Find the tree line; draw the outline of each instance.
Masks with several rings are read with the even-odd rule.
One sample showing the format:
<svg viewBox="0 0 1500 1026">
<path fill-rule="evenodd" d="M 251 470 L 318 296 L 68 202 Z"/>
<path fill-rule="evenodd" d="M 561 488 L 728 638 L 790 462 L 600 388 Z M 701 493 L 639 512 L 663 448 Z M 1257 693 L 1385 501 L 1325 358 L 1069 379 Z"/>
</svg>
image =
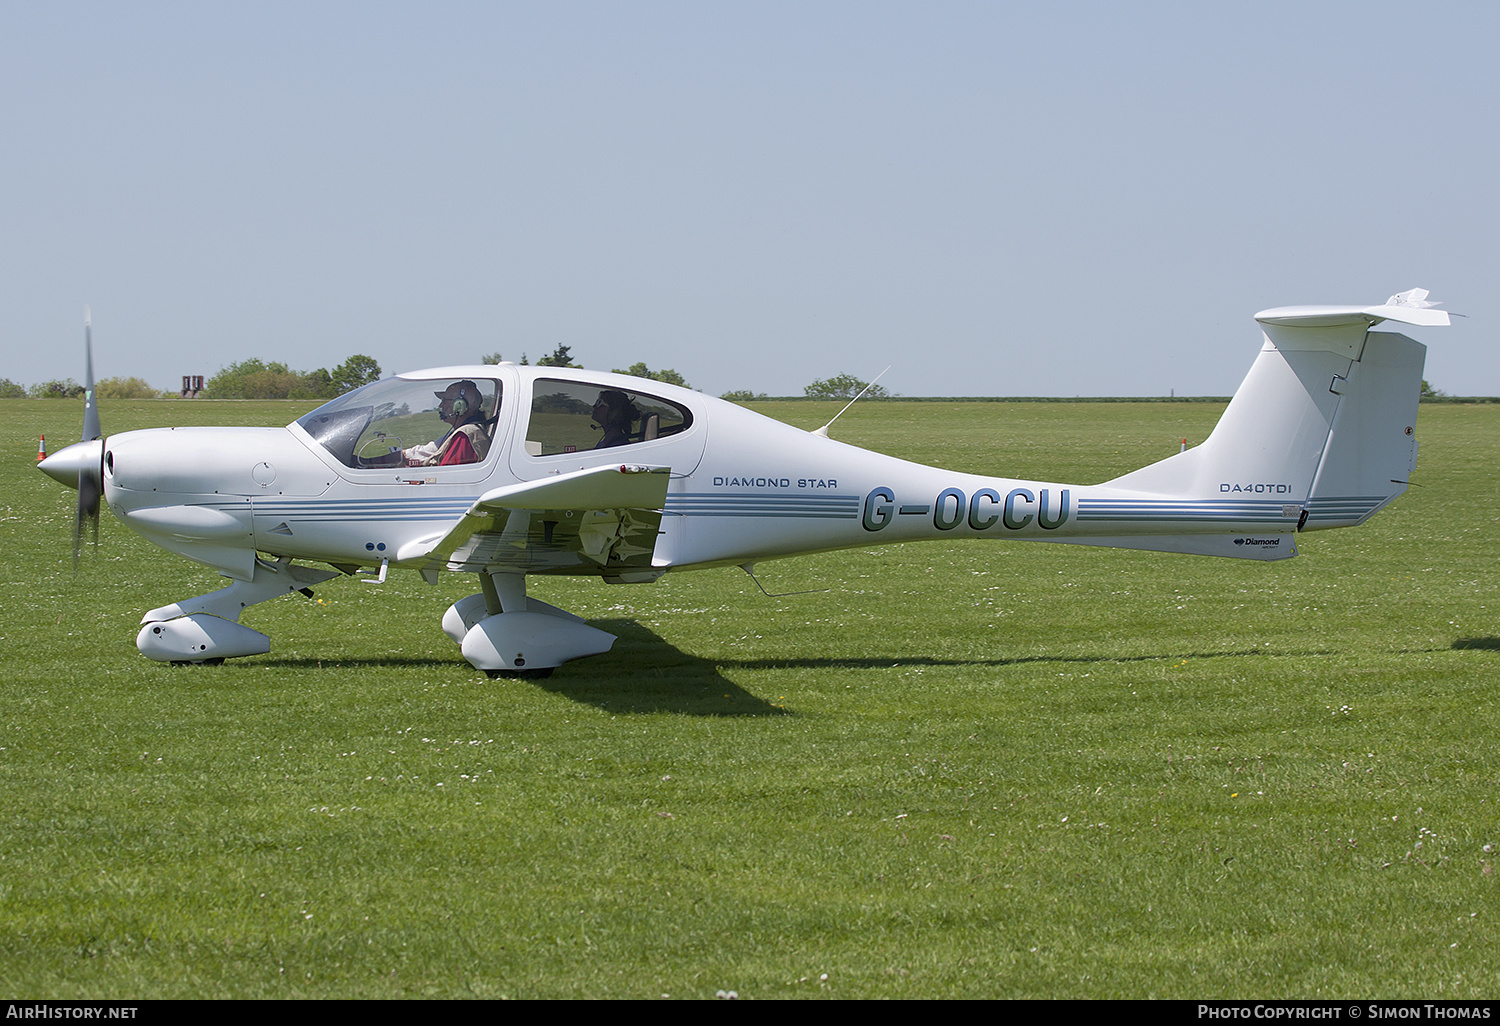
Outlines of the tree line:
<svg viewBox="0 0 1500 1026">
<path fill-rule="evenodd" d="M 72 379 L 56 379 L 38 383 L 28 387 L 6 378 L 0 378 L 0 399 L 17 398 L 82 398 L 85 387 Z M 170 396 L 177 393 L 163 393 L 138 377 L 116 377 L 99 380 L 95 386 L 96 396 L 102 399 L 126 399 L 159 398 Z"/>
<path fill-rule="evenodd" d="M 682 375 L 674 369 L 650 370 L 645 362 L 637 362 L 627 369 L 614 368 L 611 373 L 624 374 L 667 383 L 686 388 L 691 387 Z M 559 344 L 551 354 L 539 358 L 536 365 L 554 367 L 584 369 L 582 364 L 573 362 L 571 354 L 571 346 Z M 497 352 L 485 355 L 481 361 L 486 364 L 497 364 L 503 361 L 503 355 Z M 519 362 L 522 365 L 529 365 L 528 357 L 524 352 Z"/>
<path fill-rule="evenodd" d="M 845 373 L 828 378 L 815 380 L 803 389 L 806 398 L 833 400 L 851 400 L 863 393 L 865 399 L 886 399 L 894 395 L 878 384 L 873 385 L 855 376 Z M 614 368 L 612 372 L 659 381 L 687 388 L 692 387 L 676 369 L 651 370 L 645 362 L 637 362 L 627 369 Z M 583 365 L 573 361 L 570 345 L 558 345 L 552 353 L 538 359 L 536 365 L 582 369 Z M 737 402 L 761 400 L 768 398 L 767 394 L 744 390 L 731 390 L 722 394 L 721 398 Z M 482 362 L 489 364 L 503 363 L 503 355 L 497 352 L 485 355 Z M 529 365 L 528 356 L 523 353 L 519 364 Z"/>
<path fill-rule="evenodd" d="M 380 379 L 382 370 L 376 360 L 357 353 L 332 370 L 294 371 L 282 362 L 267 362 L 254 358 L 229 365 L 207 380 L 200 397 L 218 399 L 284 399 L 327 400 Z M 7 378 L 0 378 L 0 398 L 81 398 L 86 388 L 73 379 L 55 379 L 26 387 Z M 159 390 L 137 377 L 111 377 L 95 382 L 95 394 L 99 400 L 174 398 L 180 393 Z"/>
<path fill-rule="evenodd" d="M 200 396 L 213 399 L 270 399 L 327 400 L 381 378 L 381 365 L 369 356 L 356 353 L 334 368 L 298 371 L 283 363 L 252 358 L 229 365 L 207 380 Z M 816 380 L 804 387 L 805 398 L 849 401 L 863 391 L 866 399 L 891 398 L 893 393 L 849 374 Z M 71 378 L 46 381 L 28 387 L 0 377 L 0 398 L 81 398 L 84 387 Z M 159 391 L 138 377 L 115 377 L 96 381 L 95 393 L 100 400 L 174 397 L 179 393 Z M 683 375 L 674 369 L 652 369 L 643 361 L 613 372 L 691 389 Z M 536 366 L 584 369 L 572 356 L 570 345 L 558 345 L 551 353 L 537 359 Z M 737 403 L 765 399 L 768 395 L 747 390 L 729 390 L 720 397 Z M 491 365 L 503 362 L 503 355 L 497 352 L 483 355 L 480 362 Z M 529 357 L 523 353 L 519 363 L 529 366 Z"/>
<path fill-rule="evenodd" d="M 367 355 L 355 354 L 333 369 L 319 368 L 312 371 L 293 371 L 285 364 L 277 362 L 266 363 L 257 358 L 241 361 L 222 369 L 205 383 L 201 397 L 219 399 L 332 399 L 348 391 L 379 380 L 382 372 L 379 363 Z"/>
</svg>

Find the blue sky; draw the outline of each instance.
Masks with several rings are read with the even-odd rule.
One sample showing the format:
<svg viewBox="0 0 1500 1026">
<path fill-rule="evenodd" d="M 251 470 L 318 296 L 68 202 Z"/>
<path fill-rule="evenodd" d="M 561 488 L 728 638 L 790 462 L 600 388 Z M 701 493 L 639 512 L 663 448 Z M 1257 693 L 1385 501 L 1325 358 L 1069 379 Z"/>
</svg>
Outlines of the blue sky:
<svg viewBox="0 0 1500 1026">
<path fill-rule="evenodd" d="M 569 347 L 586 367 L 671 366 L 702 390 L 797 394 L 812 379 L 849 371 L 907 395 L 1177 395 L 1232 393 L 1258 349 L 1257 309 L 1299 303 L 1373 303 L 1417 285 L 1470 318 L 1449 329 L 1407 329 L 1430 347 L 1427 378 L 1449 393 L 1499 395 L 1497 216 L 1500 5 L 1345 3 L 604 3 L 0 3 L 0 376 L 26 383 L 81 374 L 82 306 L 93 306 L 97 376 L 137 375 L 162 388 L 252 356 L 313 370 L 365 352 L 388 372 Z"/>
</svg>

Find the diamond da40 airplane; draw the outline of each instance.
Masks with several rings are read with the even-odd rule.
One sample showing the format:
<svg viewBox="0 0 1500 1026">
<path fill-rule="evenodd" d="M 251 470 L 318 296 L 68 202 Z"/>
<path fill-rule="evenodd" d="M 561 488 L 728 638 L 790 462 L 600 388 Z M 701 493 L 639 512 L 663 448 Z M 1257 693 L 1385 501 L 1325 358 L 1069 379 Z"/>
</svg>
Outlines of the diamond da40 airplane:
<svg viewBox="0 0 1500 1026">
<path fill-rule="evenodd" d="M 415 570 L 433 584 L 444 571 L 476 573 L 481 590 L 446 609 L 441 625 L 472 665 L 496 675 L 544 675 L 566 661 L 609 650 L 615 637 L 525 593 L 528 574 L 593 576 L 612 583 L 645 583 L 673 570 L 738 565 L 799 554 L 923 539 L 979 538 L 1045 541 L 1266 560 L 1290 558 L 1302 531 L 1358 525 L 1404 491 L 1418 451 L 1413 433 L 1426 347 L 1401 334 L 1370 330 L 1383 321 L 1446 326 L 1450 318 L 1416 288 L 1374 306 L 1287 307 L 1260 312 L 1264 346 L 1214 430 L 1202 444 L 1113 480 L 1091 486 L 960 474 L 892 458 L 780 423 L 729 402 L 653 381 L 593 371 L 507 364 L 446 367 L 398 375 L 347 393 L 282 428 L 183 428 L 138 430 L 102 438 L 89 364 L 83 438 L 39 463 L 45 474 L 79 490 L 78 528 L 97 515 L 101 495 L 118 519 L 155 544 L 220 571 L 228 587 L 146 612 L 136 646 L 154 661 L 206 663 L 269 651 L 269 638 L 238 621 L 246 607 L 349 573 L 383 582 L 390 568 Z"/>
</svg>

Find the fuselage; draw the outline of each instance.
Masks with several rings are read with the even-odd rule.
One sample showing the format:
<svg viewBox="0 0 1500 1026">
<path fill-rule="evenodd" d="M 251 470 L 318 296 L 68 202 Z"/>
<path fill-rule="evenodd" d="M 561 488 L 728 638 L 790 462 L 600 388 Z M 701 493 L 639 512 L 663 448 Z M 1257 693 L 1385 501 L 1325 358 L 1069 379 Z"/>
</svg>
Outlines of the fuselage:
<svg viewBox="0 0 1500 1026">
<path fill-rule="evenodd" d="M 1225 554 L 1247 556 L 1246 543 L 1263 558 L 1289 555 L 1305 486 L 1291 481 L 1225 481 L 1220 493 L 1192 500 L 1119 489 L 956 473 L 896 459 L 794 428 L 728 402 L 654 381 L 586 371 L 501 365 L 440 368 L 388 379 L 333 402 L 285 428 L 176 428 L 126 432 L 106 439 L 103 474 L 105 500 L 122 522 L 163 547 L 241 578 L 250 572 L 256 553 L 354 567 L 415 565 L 475 502 L 494 489 L 624 462 L 670 468 L 671 477 L 651 565 L 661 570 L 735 564 L 832 549 L 936 538 L 1000 538 L 1109 544 L 1134 538 L 1252 532 Z M 489 446 L 479 462 L 450 466 L 383 466 L 445 426 L 415 410 L 413 397 L 434 394 L 455 380 L 478 382 L 484 390 Z M 644 425 L 622 444 L 596 447 L 605 430 L 584 417 L 592 399 L 605 393 L 629 396 Z M 598 568 L 543 561 L 525 572 L 588 573 Z"/>
</svg>

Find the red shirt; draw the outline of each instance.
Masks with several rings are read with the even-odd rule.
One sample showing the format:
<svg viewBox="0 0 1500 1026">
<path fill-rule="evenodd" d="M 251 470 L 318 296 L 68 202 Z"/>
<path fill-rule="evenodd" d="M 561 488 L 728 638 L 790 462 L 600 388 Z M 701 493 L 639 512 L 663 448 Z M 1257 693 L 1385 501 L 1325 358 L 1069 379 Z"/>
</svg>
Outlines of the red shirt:
<svg viewBox="0 0 1500 1026">
<path fill-rule="evenodd" d="M 480 458 L 468 438 L 464 433 L 456 431 L 452 439 L 445 449 L 439 462 L 439 466 L 448 466 L 478 462 Z"/>
</svg>

